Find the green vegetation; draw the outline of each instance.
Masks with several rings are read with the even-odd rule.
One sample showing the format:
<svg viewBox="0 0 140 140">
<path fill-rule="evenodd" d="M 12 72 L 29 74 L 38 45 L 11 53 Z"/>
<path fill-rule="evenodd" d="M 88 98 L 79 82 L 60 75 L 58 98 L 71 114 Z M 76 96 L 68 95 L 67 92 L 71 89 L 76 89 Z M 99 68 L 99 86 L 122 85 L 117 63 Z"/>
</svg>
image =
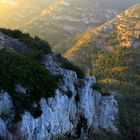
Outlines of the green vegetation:
<svg viewBox="0 0 140 140">
<path fill-rule="evenodd" d="M 140 85 L 140 47 L 136 47 L 132 45 L 132 47 L 128 47 L 129 41 L 127 37 L 123 41 L 123 37 L 125 37 L 124 30 L 123 30 L 121 35 L 117 30 L 113 29 L 105 34 L 104 33 L 98 34 L 84 47 L 79 51 L 75 57 L 76 58 L 76 62 L 80 67 L 84 69 L 87 74 L 94 75 L 97 80 L 97 84 L 93 85 L 93 89 L 100 91 L 104 96 L 109 91 L 122 94 L 122 98 L 119 99 L 119 109 L 120 107 L 119 114 L 119 126 L 118 124 L 120 135 L 116 136 L 111 136 L 110 134 L 98 136 L 98 134 L 95 139 L 100 140 L 104 139 L 109 140 L 137 140 L 139 139 L 140 123 L 139 117 L 140 113 Z M 128 30 L 126 28 L 126 32 L 129 37 L 130 34 L 127 33 Z M 129 26 L 128 27 L 129 29 L 133 29 Z M 135 38 L 138 40 L 139 38 Z"/>
<path fill-rule="evenodd" d="M 68 60 L 61 56 L 61 54 L 57 54 L 56 57 L 57 57 L 55 61 L 59 61 L 57 62 L 61 65 L 60 66 L 66 69 L 68 69 L 76 72 L 79 79 L 83 79 L 85 77 L 85 73 L 84 72 L 81 68 L 70 62 Z"/>
<path fill-rule="evenodd" d="M 96 84 L 93 84 L 92 88 L 97 91 L 99 91 L 102 95 L 103 96 L 110 96 L 112 94 L 109 90 L 105 89 L 103 89 L 103 87 L 98 83 L 94 83 Z"/>
<path fill-rule="evenodd" d="M 136 13 L 134 8 L 132 12 L 127 12 L 128 18 L 126 16 L 123 21 L 123 16 L 115 21 L 113 25 L 118 25 L 113 29 L 106 32 L 97 32 L 93 35 L 89 41 L 89 43 L 84 46 L 81 50 L 75 53 L 75 58 L 74 62 L 80 67 L 88 74 L 93 75 L 96 77 L 98 84 L 93 85 L 93 89 L 102 92 L 102 90 L 105 90 L 104 94 L 109 92 L 107 91 L 111 91 L 116 93 L 120 93 L 121 98 L 118 99 L 119 105 L 119 114 L 118 118 L 119 122 L 118 127 L 119 131 L 119 135 L 112 135 L 107 133 L 103 134 L 96 134 L 92 136 L 94 140 L 139 140 L 140 136 L 140 78 L 140 47 L 135 46 L 135 40 L 139 40 L 137 32 L 138 31 L 137 26 L 139 26 L 139 19 L 134 19 L 135 13 L 139 17 L 140 9 Z M 133 40 L 130 39 L 133 35 Z M 130 13 L 133 16 L 129 16 Z M 132 47 L 130 46 L 132 42 Z"/>
<path fill-rule="evenodd" d="M 78 60 L 77 64 L 83 69 L 84 69 L 87 74 L 93 75 L 96 77 L 97 81 L 101 86 L 103 89 L 114 90 L 121 93 L 126 92 L 130 92 L 130 90 L 137 89 L 139 90 L 140 76 L 140 65 L 139 61 L 140 57 L 140 48 L 130 48 L 116 46 L 115 48 L 115 46 L 111 48 L 111 51 L 106 50 L 106 49 L 94 47 L 87 48 L 83 48 L 82 52 L 84 52 L 84 57 L 82 57 L 83 55 L 80 51 L 78 54 Z"/>
<path fill-rule="evenodd" d="M 11 95 L 15 109 L 15 120 L 19 120 L 22 113 L 26 112 L 27 111 L 31 112 L 34 117 L 38 117 L 41 113 L 39 102 L 42 97 L 47 98 L 53 96 L 54 96 L 55 90 L 57 88 L 57 84 L 59 80 L 60 76 L 54 75 L 53 75 L 44 68 L 41 64 L 36 61 L 35 61 L 29 57 L 3 49 L 4 50 L 0 50 L 0 85 L 1 89 L 5 90 Z M 21 94 L 16 92 L 15 87 L 16 84 L 20 84 L 24 87 L 28 87 L 27 88 L 26 94 Z M 34 108 L 32 105 L 36 102 L 38 106 Z"/>
<path fill-rule="evenodd" d="M 68 61 L 67 61 L 63 63 L 62 62 L 62 67 L 67 68 L 65 69 L 69 69 L 76 72 L 78 77 L 78 78 L 82 79 L 86 76 L 85 75 L 83 70 L 77 66 L 76 66 Z"/>
<path fill-rule="evenodd" d="M 42 112 L 41 111 L 39 102 L 42 97 L 47 98 L 53 96 L 54 96 L 55 90 L 57 87 L 58 81 L 59 83 L 60 76 L 54 75 L 53 75 L 43 67 L 40 63 L 44 54 L 47 54 L 52 52 L 50 47 L 48 43 L 44 41 L 37 37 L 33 38 L 28 34 L 22 32 L 18 30 L 13 30 L 0 28 L 1 33 L 2 32 L 10 37 L 17 39 L 21 42 L 27 45 L 28 51 L 22 52 L 14 52 L 7 49 L 4 49 L 0 50 L 0 88 L 4 90 L 8 91 L 12 98 L 15 109 L 15 116 L 14 120 L 18 122 L 21 117 L 21 116 L 25 111 L 29 111 L 34 117 L 36 117 L 40 116 Z M 25 94 L 21 94 L 16 92 L 16 88 L 15 90 L 17 84 L 22 84 L 20 85 L 27 88 L 26 92 L 28 92 Z M 32 107 L 34 103 L 37 103 L 36 107 Z"/>
<path fill-rule="evenodd" d="M 107 91 L 114 91 L 118 93 L 122 94 L 120 99 L 118 100 L 119 104 L 119 117 L 118 115 L 119 122 L 118 126 L 120 134 L 117 136 L 113 136 L 105 134 L 100 136 L 96 135 L 96 139 L 102 140 L 102 137 L 107 140 L 138 140 L 140 136 L 139 131 L 140 133 L 140 116 L 139 118 L 140 112 L 140 86 L 139 88 L 140 80 L 140 48 L 134 48 L 118 47 L 114 47 L 111 52 L 106 50 L 98 49 L 95 54 L 94 50 L 93 61 L 92 59 L 93 64 L 88 72 L 92 75 L 95 75 L 97 79 L 98 83 L 92 87 L 102 93 L 107 93 L 102 91 L 103 88 Z"/>
<path fill-rule="evenodd" d="M 139 60 L 140 49 L 138 48 L 135 49 L 131 48 L 117 47 L 119 48 L 113 48 L 115 49 L 114 53 L 112 53 L 105 51 L 98 52 L 96 55 L 96 59 L 94 60 L 95 64 L 94 63 L 94 68 L 91 72 L 91 74 L 95 75 L 99 81 L 102 85 L 107 85 L 108 87 L 118 89 L 123 86 L 123 87 L 128 88 L 137 88 L 139 87 L 140 79 Z"/>
<path fill-rule="evenodd" d="M 100 29 L 96 28 L 97 30 L 96 32 L 91 30 L 84 33 L 80 35 L 76 42 L 74 46 L 79 43 L 80 44 L 82 44 L 78 42 L 85 42 L 80 47 L 76 52 L 74 51 L 72 52 L 74 56 L 74 62 L 80 67 L 87 73 L 91 75 L 95 75 L 97 79 L 98 82 L 105 88 L 115 90 L 119 90 L 122 94 L 122 90 L 137 88 L 139 87 L 140 79 L 140 49 L 138 46 L 138 41 L 139 27 L 140 5 L 138 4 L 123 12 L 112 21 L 107 23 L 104 27 L 100 26 Z"/>
<path fill-rule="evenodd" d="M 92 87 L 94 90 L 101 91 L 102 87 L 101 88 L 100 84 L 96 83 L 95 84 L 94 83 Z"/>
</svg>

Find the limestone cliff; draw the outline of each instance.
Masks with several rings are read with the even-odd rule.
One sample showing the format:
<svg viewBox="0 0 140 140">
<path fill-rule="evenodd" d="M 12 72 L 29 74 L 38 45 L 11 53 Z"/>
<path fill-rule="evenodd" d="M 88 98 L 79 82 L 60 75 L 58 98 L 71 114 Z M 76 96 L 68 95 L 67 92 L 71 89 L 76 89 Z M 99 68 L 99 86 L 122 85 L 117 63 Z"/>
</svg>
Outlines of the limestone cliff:
<svg viewBox="0 0 140 140">
<path fill-rule="evenodd" d="M 116 125 L 116 120 L 118 109 L 117 101 L 115 100 L 113 95 L 107 96 L 103 96 L 97 91 L 93 89 L 93 85 L 97 82 L 96 81 L 95 77 L 85 76 L 85 79 L 79 79 L 76 72 L 63 68 L 59 60 L 59 56 L 51 52 L 44 56 L 42 63 L 47 70 L 54 74 L 60 75 L 63 77 L 60 81 L 58 87 L 55 91 L 55 96 L 47 99 L 43 98 L 40 100 L 40 104 L 42 112 L 41 116 L 36 118 L 33 117 L 30 112 L 25 111 L 20 122 L 15 123 L 12 121 L 15 114 L 15 109 L 13 103 L 12 98 L 9 93 L 5 90 L 1 90 L 0 95 L 0 138 L 7 140 L 51 140 L 53 136 L 60 135 L 68 135 L 78 137 L 82 135 L 86 136 L 89 132 L 94 133 L 99 133 L 103 131 L 114 133 L 118 132 Z M 22 94 L 26 94 L 26 89 L 20 85 L 15 85 L 17 93 Z M 9 43 L 8 37 L 3 34 L 0 34 L 3 41 L 0 40 L 1 44 L 3 42 L 2 48 L 5 46 L 5 36 Z M 7 47 L 11 47 L 15 43 L 7 44 Z M 16 51 L 18 47 L 12 47 L 13 50 Z M 14 41 L 11 37 L 9 42 Z M 26 48 L 26 45 L 22 44 L 22 46 Z M 18 48 L 18 53 L 20 51 Z M 36 106 L 36 103 L 33 105 Z M 18 42 L 18 40 L 15 41 Z"/>
<path fill-rule="evenodd" d="M 44 62 L 43 62 L 47 69 L 53 73 L 63 75 L 63 80 L 60 82 L 58 90 L 57 88 L 55 97 L 50 98 L 47 100 L 42 98 L 40 102 L 41 108 L 43 113 L 39 118 L 35 119 L 33 117 L 29 112 L 25 112 L 22 117 L 22 121 L 17 124 L 16 129 L 16 133 L 11 133 L 9 130 L 10 127 L 13 127 L 9 124 L 11 119 L 6 120 L 1 118 L 0 121 L 0 136 L 6 139 L 12 140 L 13 139 L 41 140 L 48 139 L 48 140 L 52 138 L 52 136 L 59 135 L 68 135 L 76 136 L 82 133 L 87 133 L 89 130 L 93 132 L 98 132 L 102 130 L 107 130 L 105 131 L 116 133 L 117 129 L 115 122 L 116 120 L 116 116 L 118 112 L 118 107 L 113 95 L 109 96 L 102 96 L 99 92 L 92 89 L 92 86 L 96 81 L 94 77 L 86 76 L 85 79 L 78 79 L 77 74 L 73 71 L 62 68 L 56 63 L 53 60 L 54 54 L 50 54 L 45 56 Z M 0 116 L 5 114 L 5 116 L 11 115 L 14 111 L 11 98 L 7 92 L 2 91 L 0 99 Z M 72 96 L 68 96 L 69 93 Z"/>
</svg>

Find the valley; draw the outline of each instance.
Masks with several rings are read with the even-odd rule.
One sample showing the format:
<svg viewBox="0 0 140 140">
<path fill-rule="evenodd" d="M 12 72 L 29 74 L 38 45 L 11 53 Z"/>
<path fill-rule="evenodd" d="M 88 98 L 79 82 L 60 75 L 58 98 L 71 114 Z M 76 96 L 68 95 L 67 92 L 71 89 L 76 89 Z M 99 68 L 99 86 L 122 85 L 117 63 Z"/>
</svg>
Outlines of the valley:
<svg viewBox="0 0 140 140">
<path fill-rule="evenodd" d="M 84 69 L 87 74 L 95 75 L 98 80 L 100 84 L 107 85 L 107 88 L 112 88 L 109 90 L 114 90 L 114 85 L 116 90 L 120 88 L 120 92 L 122 92 L 121 89 L 128 88 L 132 89 L 135 88 L 137 92 L 139 91 L 140 67 L 140 62 L 139 64 L 140 56 L 140 4 L 136 4 L 125 11 L 112 20 L 94 29 L 81 34 L 76 37 L 75 45 L 63 55 L 68 58 L 77 65 Z"/>
</svg>

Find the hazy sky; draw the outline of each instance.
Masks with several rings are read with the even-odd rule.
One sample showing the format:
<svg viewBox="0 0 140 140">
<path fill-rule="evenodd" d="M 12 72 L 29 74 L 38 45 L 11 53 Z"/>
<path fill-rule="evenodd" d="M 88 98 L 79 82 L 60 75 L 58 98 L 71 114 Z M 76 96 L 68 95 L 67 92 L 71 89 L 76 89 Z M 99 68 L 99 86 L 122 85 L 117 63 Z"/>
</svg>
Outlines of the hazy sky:
<svg viewBox="0 0 140 140">
<path fill-rule="evenodd" d="M 0 0 L 0 3 L 13 5 L 17 4 L 17 1 L 16 3 L 17 0 Z"/>
<path fill-rule="evenodd" d="M 49 14 L 51 12 L 58 7 L 63 0 L 4 0 L 0 0 L 0 26 L 3 27 L 14 27 L 18 25 L 30 22 L 36 20 L 41 16 L 45 16 Z M 57 1 L 57 3 L 55 2 Z"/>
<path fill-rule="evenodd" d="M 117 4 L 114 4 L 114 2 L 118 2 L 118 7 L 123 5 L 120 1 L 127 3 L 134 1 L 140 1 L 140 0 L 0 0 L 0 26 L 3 27 L 13 27 L 17 26 L 21 24 L 27 23 L 27 24 L 31 22 L 32 21 L 37 20 L 41 16 L 45 16 L 47 15 L 56 9 L 61 5 L 63 1 L 68 3 L 68 2 L 72 4 L 73 5 L 75 5 L 75 3 L 79 3 L 76 5 L 80 5 L 81 2 L 81 5 L 83 1 L 88 3 L 89 1 L 94 3 L 92 4 L 94 5 L 100 3 L 105 7 L 105 2 L 107 6 L 108 4 L 112 5 L 110 6 L 111 8 L 115 5 L 117 8 Z M 87 4 L 88 5 L 83 5 L 85 6 L 89 5 Z M 128 7 L 127 5 L 126 8 Z"/>
</svg>

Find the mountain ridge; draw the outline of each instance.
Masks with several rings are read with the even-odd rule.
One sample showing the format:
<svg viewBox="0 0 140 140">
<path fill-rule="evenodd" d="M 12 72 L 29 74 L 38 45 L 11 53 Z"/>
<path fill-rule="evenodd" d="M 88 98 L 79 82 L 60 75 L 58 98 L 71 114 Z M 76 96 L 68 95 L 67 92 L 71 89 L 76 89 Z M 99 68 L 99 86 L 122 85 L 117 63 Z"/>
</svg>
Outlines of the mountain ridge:
<svg viewBox="0 0 140 140">
<path fill-rule="evenodd" d="M 118 90 L 119 88 L 119 92 L 124 92 L 123 89 L 133 89 L 134 86 L 136 90 L 136 92 L 139 92 L 139 76 L 140 72 L 139 68 L 140 46 L 140 4 L 136 4 L 116 17 L 109 25 L 104 27 L 104 26 L 95 33 L 93 28 L 93 35 L 91 30 L 91 32 L 86 32 L 87 35 L 89 35 L 87 40 L 82 39 L 82 34 L 80 37 L 81 41 L 82 40 L 84 45 L 83 46 L 79 46 L 79 45 L 72 49 L 67 53 L 71 57 L 68 57 L 70 61 L 71 61 L 80 67 L 87 73 L 91 75 L 95 75 L 97 79 L 98 82 L 107 88 L 111 90 Z M 129 93 L 129 91 L 125 92 Z M 76 48 L 77 50 L 74 49 Z"/>
<path fill-rule="evenodd" d="M 19 29 L 22 28 L 27 25 L 31 24 L 36 20 L 37 20 L 42 17 L 44 17 L 48 15 L 52 12 L 58 7 L 60 7 L 58 6 L 62 4 L 61 3 L 65 0 L 59 0 L 57 1 L 45 9 L 41 11 L 41 12 L 38 16 L 34 17 L 27 21 L 23 24 L 18 27 Z M 17 27 L 16 26 L 16 28 L 17 28 Z"/>
<path fill-rule="evenodd" d="M 76 37 L 75 45 L 69 50 L 65 53 L 64 54 L 65 57 L 70 58 L 75 54 L 73 53 L 75 53 L 83 47 L 84 47 L 84 44 L 86 47 L 86 43 L 87 45 L 90 41 L 90 40 L 95 33 L 95 35 L 102 30 L 104 30 L 104 28 L 107 28 L 107 25 L 110 31 L 112 27 L 113 29 L 114 27 L 113 28 L 114 24 L 117 24 L 117 20 L 121 19 L 125 13 L 129 13 L 130 15 L 130 11 L 138 7 L 138 8 L 140 7 L 140 3 L 138 4 L 137 4 L 131 7 L 125 11 L 123 12 L 112 20 L 108 22 L 107 22 L 104 24 L 92 30 L 90 30 L 81 34 Z M 139 20 L 138 21 L 139 23 Z"/>
</svg>

